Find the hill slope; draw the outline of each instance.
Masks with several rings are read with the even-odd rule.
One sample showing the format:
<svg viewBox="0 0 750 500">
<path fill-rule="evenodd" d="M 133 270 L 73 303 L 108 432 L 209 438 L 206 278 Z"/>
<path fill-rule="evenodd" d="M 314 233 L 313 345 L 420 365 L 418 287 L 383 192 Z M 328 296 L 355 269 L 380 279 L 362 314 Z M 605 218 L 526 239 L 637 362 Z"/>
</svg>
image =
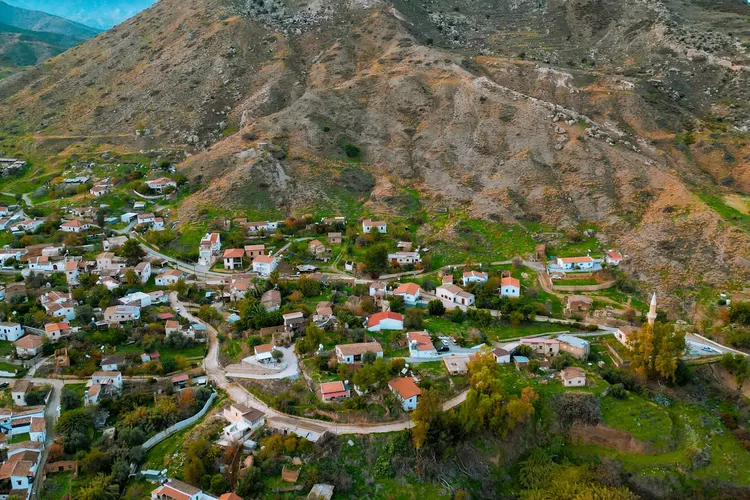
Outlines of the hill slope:
<svg viewBox="0 0 750 500">
<path fill-rule="evenodd" d="M 5 2 L 0 1 L 0 18 L 3 24 L 29 31 L 52 33 L 63 35 L 83 41 L 96 36 L 100 31 L 91 27 L 40 11 L 36 10 L 30 10 L 23 8 L 15 7 Z"/>
<path fill-rule="evenodd" d="M 746 129 L 750 119 L 747 41 L 748 23 L 741 5 L 709 5 L 700 1 L 658 2 L 599 0 L 492 0 L 485 9 L 468 2 L 399 0 L 391 6 L 375 1 L 348 2 L 164 0 L 133 19 L 35 69 L 0 83 L 0 98 L 8 100 L 0 115 L 15 134 L 35 136 L 41 150 L 73 152 L 92 146 L 84 137 L 95 134 L 98 148 L 177 148 L 193 154 L 180 168 L 203 187 L 180 207 L 183 222 L 199 218 L 202 209 L 220 207 L 232 211 L 299 213 L 310 210 L 413 216 L 423 210 L 427 217 L 421 231 L 426 240 L 463 241 L 461 221 L 479 219 L 538 230 L 592 227 L 612 246 L 621 246 L 630 257 L 627 272 L 652 286 L 698 290 L 750 277 L 750 223 L 746 215 L 723 206 L 723 196 L 744 196 L 750 189 L 750 159 Z M 360 148 L 358 160 L 345 156 L 347 143 Z M 448 212 L 438 223 L 431 215 Z M 697 28 L 697 20 L 716 29 Z"/>
</svg>

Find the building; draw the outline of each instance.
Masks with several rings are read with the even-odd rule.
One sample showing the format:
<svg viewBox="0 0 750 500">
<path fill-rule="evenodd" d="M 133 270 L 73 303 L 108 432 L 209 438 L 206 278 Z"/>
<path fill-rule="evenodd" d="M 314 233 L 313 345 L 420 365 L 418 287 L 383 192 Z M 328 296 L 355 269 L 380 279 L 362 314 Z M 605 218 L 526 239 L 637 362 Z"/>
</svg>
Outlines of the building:
<svg viewBox="0 0 750 500">
<path fill-rule="evenodd" d="M 629 348 L 632 341 L 634 337 L 637 333 L 637 328 L 629 325 L 626 325 L 618 327 L 614 334 L 616 339 L 625 346 Z"/>
<path fill-rule="evenodd" d="M 418 403 L 418 399 L 422 392 L 411 377 L 395 378 L 387 383 L 391 390 L 401 402 L 404 411 L 410 411 L 416 408 Z"/>
<path fill-rule="evenodd" d="M 199 247 L 199 254 L 198 265 L 207 267 L 211 267 L 216 261 L 221 250 L 221 242 L 219 233 L 207 233 L 200 242 Z"/>
<path fill-rule="evenodd" d="M 57 323 L 49 323 L 45 325 L 45 335 L 53 342 L 70 335 L 71 331 L 69 324 L 65 322 L 59 322 Z"/>
<path fill-rule="evenodd" d="M 406 336 L 409 347 L 409 356 L 413 358 L 428 358 L 435 357 L 439 354 L 434 346 L 430 336 L 427 332 L 422 331 L 420 332 L 407 332 Z"/>
<path fill-rule="evenodd" d="M 73 220 L 65 222 L 60 225 L 60 230 L 64 232 L 77 233 L 83 232 L 89 230 L 89 224 L 78 219 L 73 219 Z"/>
<path fill-rule="evenodd" d="M 501 278 L 500 295 L 510 297 L 520 297 L 520 280 L 509 276 Z"/>
<path fill-rule="evenodd" d="M 405 327 L 403 326 L 404 317 L 399 313 L 388 311 L 372 314 L 368 319 L 367 326 L 368 331 L 397 330 L 401 330 Z"/>
<path fill-rule="evenodd" d="M 262 276 L 268 276 L 276 269 L 278 265 L 277 260 L 275 256 L 267 255 L 259 255 L 254 258 L 252 263 L 253 271 L 257 273 Z"/>
<path fill-rule="evenodd" d="M 117 389 L 121 389 L 123 384 L 122 374 L 118 371 L 97 371 L 92 374 L 91 378 L 91 382 L 97 384 L 104 386 L 105 385 L 110 385 Z"/>
<path fill-rule="evenodd" d="M 126 259 L 116 256 L 110 252 L 104 252 L 97 255 L 96 259 L 97 269 L 101 271 L 104 270 L 114 270 L 118 271 L 126 267 L 127 263 Z"/>
<path fill-rule="evenodd" d="M 293 336 L 304 331 L 305 326 L 306 322 L 304 315 L 301 311 L 283 314 L 284 326 L 285 331 L 289 333 Z"/>
<path fill-rule="evenodd" d="M 527 366 L 529 362 L 529 358 L 528 358 L 524 356 L 514 355 L 513 357 L 512 355 L 512 360 L 517 370 L 519 370 L 523 369 Z"/>
<path fill-rule="evenodd" d="M 19 406 L 26 406 L 26 394 L 33 390 L 33 385 L 31 381 L 25 379 L 22 379 L 14 381 L 11 391 L 12 400 L 14 405 Z"/>
<path fill-rule="evenodd" d="M 46 439 L 46 420 L 42 417 L 31 417 L 30 427 L 30 431 L 29 433 L 31 442 L 32 441 L 41 443 L 45 443 Z"/>
<path fill-rule="evenodd" d="M 254 347 L 254 353 L 257 361 L 263 363 L 268 363 L 274 360 L 272 355 L 274 348 L 273 344 L 262 344 Z"/>
<path fill-rule="evenodd" d="M 124 366 L 125 362 L 125 356 L 121 355 L 112 355 L 101 358 L 100 366 L 103 371 L 108 372 L 112 372 L 120 370 Z"/>
<path fill-rule="evenodd" d="M 325 245 L 315 238 L 314 240 L 310 241 L 308 245 L 308 251 L 314 256 L 319 256 L 325 254 L 326 250 Z"/>
<path fill-rule="evenodd" d="M 443 362 L 450 375 L 454 376 L 467 375 L 469 370 L 468 364 L 472 359 L 467 355 L 462 355 L 460 356 L 451 356 L 443 358 Z"/>
<path fill-rule="evenodd" d="M 590 353 L 590 342 L 575 336 L 567 334 L 563 334 L 556 337 L 560 344 L 559 345 L 559 351 L 568 353 L 569 354 L 576 359 L 581 360 L 586 360 Z"/>
<path fill-rule="evenodd" d="M 215 497 L 206 494 L 200 489 L 183 482 L 176 479 L 168 479 L 166 482 L 151 492 L 151 500 L 215 500 Z"/>
<path fill-rule="evenodd" d="M 384 297 L 387 293 L 387 288 L 385 283 L 377 281 L 372 281 L 369 286 L 369 295 L 375 297 Z"/>
<path fill-rule="evenodd" d="M 238 403 L 232 403 L 228 408 L 223 409 L 223 416 L 230 423 L 222 430 L 222 439 L 229 443 L 238 442 L 242 442 L 248 438 L 254 432 L 265 425 L 265 415 L 262 411 L 248 407 Z"/>
<path fill-rule="evenodd" d="M 465 291 L 456 285 L 452 284 L 442 284 L 441 286 L 437 287 L 436 292 L 437 297 L 443 300 L 449 301 L 449 302 L 469 307 L 475 303 L 475 295 Z"/>
<path fill-rule="evenodd" d="M 247 245 L 243 248 L 248 259 L 253 259 L 258 256 L 265 255 L 265 245 Z"/>
<path fill-rule="evenodd" d="M 657 316 L 657 304 L 656 293 L 653 293 L 648 314 L 647 315 L 647 320 L 649 325 L 653 327 L 655 323 Z"/>
<path fill-rule="evenodd" d="M 21 338 L 25 333 L 22 326 L 20 324 L 11 322 L 0 322 L 0 340 L 9 341 L 14 342 Z"/>
<path fill-rule="evenodd" d="M 524 338 L 520 340 L 520 344 L 529 346 L 537 354 L 547 356 L 555 356 L 560 350 L 560 341 L 556 339 L 552 339 L 539 337 L 534 338 Z"/>
<path fill-rule="evenodd" d="M 177 187 L 177 183 L 171 179 L 164 177 L 162 177 L 157 179 L 145 181 L 145 184 L 152 190 L 158 193 L 162 193 L 166 187 L 171 186 L 175 188 Z"/>
<path fill-rule="evenodd" d="M 581 295 L 570 295 L 567 297 L 566 308 L 567 311 L 572 314 L 578 312 L 584 312 L 588 311 L 592 308 L 593 304 L 593 299 L 589 297 Z"/>
<path fill-rule="evenodd" d="M 419 299 L 421 294 L 421 290 L 419 286 L 415 283 L 404 283 L 394 290 L 393 289 L 392 295 L 399 296 L 403 298 L 405 304 L 412 305 L 416 305 Z"/>
<path fill-rule="evenodd" d="M 79 268 L 78 262 L 74 261 L 66 261 L 64 267 L 66 276 L 66 280 L 69 285 L 74 285 L 78 284 Z"/>
<path fill-rule="evenodd" d="M 560 373 L 560 377 L 565 387 L 582 387 L 586 385 L 586 378 L 585 371 L 580 368 L 571 366 L 563 369 Z"/>
<path fill-rule="evenodd" d="M 501 364 L 506 364 L 511 362 L 511 356 L 510 352 L 502 348 L 498 347 L 492 351 L 494 359 L 495 359 L 496 363 Z"/>
<path fill-rule="evenodd" d="M 140 320 L 140 307 L 133 305 L 118 305 L 116 306 L 112 306 L 107 308 L 104 313 L 104 320 L 111 325 L 119 325 L 128 322 Z"/>
<path fill-rule="evenodd" d="M 109 186 L 108 186 L 104 184 L 100 184 L 93 186 L 89 191 L 89 193 L 96 197 L 100 197 L 106 195 L 109 190 Z"/>
<path fill-rule="evenodd" d="M 332 382 L 321 383 L 320 387 L 321 397 L 321 401 L 326 401 L 350 398 L 350 391 L 342 381 L 336 381 Z"/>
<path fill-rule="evenodd" d="M 269 290 L 263 293 L 261 297 L 261 303 L 265 309 L 269 312 L 278 310 L 281 306 L 282 300 L 281 294 L 279 290 L 273 289 L 274 290 Z"/>
<path fill-rule="evenodd" d="M 122 247 L 128 239 L 126 236 L 114 236 L 116 237 L 111 237 L 103 240 L 103 249 L 105 252 L 109 252 L 118 248 Z"/>
<path fill-rule="evenodd" d="M 488 279 L 488 274 L 483 272 L 473 271 L 464 272 L 463 275 L 462 280 L 464 287 L 470 283 L 474 282 L 481 283 L 485 283 Z"/>
<path fill-rule="evenodd" d="M 558 257 L 556 260 L 557 265 L 563 270 L 589 270 L 595 268 L 595 260 L 589 256 L 577 256 L 575 257 Z"/>
<path fill-rule="evenodd" d="M 409 265 L 414 264 L 421 263 L 421 255 L 417 252 L 400 251 L 394 253 L 388 254 L 388 259 L 391 263 L 395 263 L 399 265 Z"/>
<path fill-rule="evenodd" d="M 18 356 L 24 358 L 28 358 L 36 356 L 41 350 L 43 343 L 42 337 L 37 335 L 27 335 L 14 342 L 14 344 Z"/>
<path fill-rule="evenodd" d="M 151 262 L 143 261 L 135 266 L 134 270 L 138 277 L 141 282 L 145 284 L 150 278 L 152 272 L 151 267 Z"/>
<path fill-rule="evenodd" d="M 172 269 L 159 274 L 155 279 L 155 285 L 160 286 L 167 287 L 176 284 L 180 279 L 184 280 L 186 275 L 181 271 L 176 269 Z"/>
<path fill-rule="evenodd" d="M 373 221 L 369 219 L 364 220 L 362 225 L 364 233 L 368 233 L 368 234 L 374 230 L 378 232 L 383 234 L 387 233 L 387 223 L 383 221 Z"/>
<path fill-rule="evenodd" d="M 383 357 L 383 348 L 378 342 L 374 341 L 368 342 L 335 345 L 336 356 L 339 363 L 350 364 L 361 362 L 363 355 L 367 352 L 371 352 L 375 353 L 376 357 Z"/>
<path fill-rule="evenodd" d="M 605 257 L 605 262 L 610 265 L 615 266 L 619 266 L 619 265 L 623 259 L 622 255 L 618 252 L 614 250 L 607 250 Z"/>
<path fill-rule="evenodd" d="M 342 242 L 342 233 L 338 232 L 330 232 L 327 236 L 327 241 L 329 245 L 340 245 Z"/>
<path fill-rule="evenodd" d="M 236 248 L 232 249 L 226 249 L 223 254 L 224 266 L 225 269 L 230 270 L 242 269 L 244 266 L 244 257 L 245 253 L 244 249 L 240 248 Z"/>
</svg>

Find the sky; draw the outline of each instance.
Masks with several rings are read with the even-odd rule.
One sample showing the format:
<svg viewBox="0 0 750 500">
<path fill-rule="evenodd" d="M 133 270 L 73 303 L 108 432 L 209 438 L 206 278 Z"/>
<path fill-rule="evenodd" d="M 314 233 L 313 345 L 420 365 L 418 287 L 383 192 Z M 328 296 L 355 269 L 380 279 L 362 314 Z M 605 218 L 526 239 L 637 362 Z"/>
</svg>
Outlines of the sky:
<svg viewBox="0 0 750 500">
<path fill-rule="evenodd" d="M 156 0 L 3 0 L 8 4 L 22 8 L 41 11 L 58 16 L 102 30 L 108 29 L 135 15 L 156 2 Z"/>
</svg>

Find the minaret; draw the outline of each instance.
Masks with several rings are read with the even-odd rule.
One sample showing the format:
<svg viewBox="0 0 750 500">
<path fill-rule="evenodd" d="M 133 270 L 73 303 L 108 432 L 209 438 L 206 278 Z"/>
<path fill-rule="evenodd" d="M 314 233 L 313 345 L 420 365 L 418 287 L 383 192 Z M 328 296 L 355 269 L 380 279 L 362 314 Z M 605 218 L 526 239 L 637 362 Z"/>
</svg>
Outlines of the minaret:
<svg viewBox="0 0 750 500">
<path fill-rule="evenodd" d="M 656 293 L 654 293 L 651 300 L 649 312 L 647 315 L 648 325 L 653 326 L 655 322 L 656 316 L 657 318 L 656 305 Z"/>
</svg>

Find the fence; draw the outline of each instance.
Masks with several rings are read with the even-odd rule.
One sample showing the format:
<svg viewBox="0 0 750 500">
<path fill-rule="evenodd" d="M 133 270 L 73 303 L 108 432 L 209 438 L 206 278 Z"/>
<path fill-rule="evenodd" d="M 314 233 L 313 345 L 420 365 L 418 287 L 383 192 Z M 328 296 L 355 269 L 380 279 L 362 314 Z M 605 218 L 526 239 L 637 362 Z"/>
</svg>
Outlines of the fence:
<svg viewBox="0 0 750 500">
<path fill-rule="evenodd" d="M 157 434 L 141 445 L 144 450 L 148 450 L 163 440 L 175 433 L 191 425 L 204 416 L 216 398 L 216 393 L 212 393 L 208 400 L 200 411 L 194 415 L 173 425 Z"/>
</svg>

